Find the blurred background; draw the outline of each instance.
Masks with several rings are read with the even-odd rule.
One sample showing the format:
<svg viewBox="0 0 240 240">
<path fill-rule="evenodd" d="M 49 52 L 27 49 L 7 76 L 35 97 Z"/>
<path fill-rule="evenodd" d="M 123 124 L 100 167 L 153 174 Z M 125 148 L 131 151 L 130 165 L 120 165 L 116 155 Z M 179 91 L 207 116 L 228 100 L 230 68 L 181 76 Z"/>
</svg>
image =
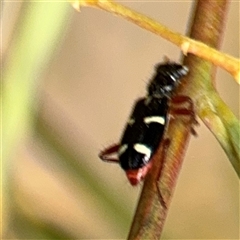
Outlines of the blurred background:
<svg viewBox="0 0 240 240">
<path fill-rule="evenodd" d="M 2 2 L 2 39 L 1 50 L 3 65 L 4 96 L 7 103 L 3 118 L 3 148 L 2 179 L 4 195 L 3 210 L 3 239 L 126 239 L 137 204 L 141 186 L 133 188 L 128 182 L 124 173 L 118 165 L 105 163 L 98 159 L 98 152 L 105 147 L 119 141 L 124 126 L 134 100 L 145 94 L 145 86 L 153 72 L 154 65 L 163 60 L 164 55 L 175 61 L 179 61 L 180 51 L 176 46 L 124 20 L 106 12 L 91 8 L 82 8 L 80 13 L 74 10 L 69 3 L 51 2 Z M 239 180 L 224 152 L 216 140 L 199 119 L 198 138 L 192 137 L 182 169 L 165 226 L 163 239 L 239 239 Z M 124 4 L 157 20 L 171 29 L 183 34 L 186 32 L 192 8 L 193 1 L 157 1 L 151 2 L 135 1 Z M 222 47 L 222 51 L 239 58 L 239 1 L 231 1 Z M 218 69 L 216 80 L 216 86 L 221 96 L 235 115 L 239 117 L 239 86 L 228 73 Z"/>
</svg>

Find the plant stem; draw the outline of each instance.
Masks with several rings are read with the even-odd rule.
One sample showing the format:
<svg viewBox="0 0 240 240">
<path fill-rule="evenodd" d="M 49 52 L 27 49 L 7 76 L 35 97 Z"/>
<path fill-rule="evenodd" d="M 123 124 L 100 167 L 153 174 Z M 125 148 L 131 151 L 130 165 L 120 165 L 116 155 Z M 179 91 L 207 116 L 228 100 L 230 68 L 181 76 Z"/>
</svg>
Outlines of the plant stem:
<svg viewBox="0 0 240 240">
<path fill-rule="evenodd" d="M 185 94 L 189 93 L 190 98 L 195 99 L 196 113 L 215 136 L 226 153 L 231 163 L 240 178 L 240 147 L 239 143 L 240 139 L 240 124 L 238 120 L 220 97 L 216 90 L 214 85 L 215 69 L 210 62 L 208 62 L 195 56 L 189 56 L 184 62 L 191 70 L 188 76 L 188 87 L 182 86 L 181 90 L 181 94 Z M 228 1 L 199 1 L 198 5 L 201 6 L 196 10 L 200 12 L 196 14 L 190 37 L 202 41 L 212 47 L 219 48 L 222 38 L 222 34 L 226 17 L 226 11 L 228 7 Z"/>
<path fill-rule="evenodd" d="M 172 196 L 183 161 L 184 156 L 190 136 L 190 129 L 191 125 L 187 126 L 182 120 L 170 121 L 166 137 L 170 138 L 170 145 L 166 154 L 163 154 L 164 146 L 162 145 L 154 157 L 153 162 L 153 168 L 145 180 L 143 188 L 128 238 L 129 239 L 159 239 L 162 232 L 163 227 Z M 195 39 L 199 39 L 215 47 L 219 46 L 219 41 L 222 34 L 227 7 L 227 1 L 221 1 L 201 0 L 197 2 L 194 20 L 192 24 L 191 33 L 191 37 Z M 193 77 L 192 75 L 187 77 L 184 85 L 178 94 L 184 94 L 189 96 L 196 83 L 188 78 Z M 185 61 L 191 72 L 192 68 L 196 68 L 196 62 L 191 62 L 191 59 L 199 59 L 191 54 Z M 211 63 L 206 63 L 209 65 L 207 74 L 211 76 Z M 164 202 L 164 206 L 159 199 L 159 191 Z M 213 37 L 209 37 L 209 31 L 211 28 Z M 203 66 L 205 67 L 206 62 L 202 60 L 204 62 Z M 205 31 L 203 30 L 207 27 Z"/>
</svg>

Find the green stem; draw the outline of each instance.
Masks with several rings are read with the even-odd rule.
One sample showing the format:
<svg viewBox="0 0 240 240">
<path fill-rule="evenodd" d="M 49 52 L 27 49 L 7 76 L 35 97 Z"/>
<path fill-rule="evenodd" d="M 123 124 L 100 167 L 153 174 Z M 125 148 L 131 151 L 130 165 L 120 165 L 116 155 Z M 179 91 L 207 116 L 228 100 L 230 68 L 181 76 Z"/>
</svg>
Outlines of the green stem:
<svg viewBox="0 0 240 240">
<path fill-rule="evenodd" d="M 220 97 L 215 88 L 215 69 L 210 62 L 208 62 L 195 56 L 189 56 L 184 62 L 191 70 L 188 77 L 189 79 L 188 87 L 183 86 L 181 90 L 181 94 L 188 94 L 195 101 L 196 111 L 197 114 L 214 135 L 223 148 L 227 155 L 238 176 L 240 176 L 240 132 L 240 123 L 236 117 Z M 198 4 L 200 7 L 196 10 L 200 12 L 196 14 L 190 37 L 202 41 L 212 47 L 219 48 L 225 23 L 225 16 L 229 1 L 207 1 L 201 0 Z"/>
<path fill-rule="evenodd" d="M 70 9 L 67 3 L 50 3 L 39 2 L 35 3 L 27 3 L 23 5 L 24 10 L 16 32 L 11 47 L 10 45 L 9 54 L 2 73 L 2 77 L 4 81 L 3 88 L 3 140 L 4 149 L 3 153 L 4 165 L 4 169 L 10 164 L 9 159 L 14 152 L 19 141 L 22 140 L 22 136 L 25 136 L 31 124 L 32 109 L 37 99 L 36 98 L 37 80 L 44 67 L 46 67 L 49 59 L 55 49 L 56 41 L 58 41 L 64 29 L 67 15 Z"/>
<path fill-rule="evenodd" d="M 9 186 L 8 182 L 13 165 L 11 161 L 17 151 L 18 144 L 26 137 L 32 126 L 32 113 L 37 99 L 36 95 L 38 86 L 37 81 L 40 75 L 46 66 L 55 49 L 56 44 L 63 36 L 63 32 L 66 28 L 67 18 L 70 8 L 67 3 L 35 1 L 24 3 L 22 7 L 23 11 L 18 22 L 18 26 L 15 27 L 16 31 L 8 51 L 9 53 L 6 59 L 2 73 L 3 85 L 2 83 L 3 92 L 2 101 L 3 105 L 2 116 L 2 136 L 3 140 L 2 144 L 3 148 L 2 159 L 2 180 L 4 203 L 2 204 L 4 213 L 3 216 L 5 227 L 9 217 L 10 219 L 10 212 L 8 212 L 9 203 L 8 196 Z"/>
</svg>

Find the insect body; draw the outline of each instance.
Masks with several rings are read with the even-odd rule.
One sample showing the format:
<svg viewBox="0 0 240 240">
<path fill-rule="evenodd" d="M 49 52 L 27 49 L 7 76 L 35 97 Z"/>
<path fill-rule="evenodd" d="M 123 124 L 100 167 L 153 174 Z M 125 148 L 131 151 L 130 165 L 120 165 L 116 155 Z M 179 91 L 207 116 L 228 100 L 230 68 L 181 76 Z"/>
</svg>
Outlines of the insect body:
<svg viewBox="0 0 240 240">
<path fill-rule="evenodd" d="M 99 157 L 105 161 L 119 163 L 123 170 L 125 170 L 128 179 L 132 185 L 137 185 L 142 180 L 143 180 L 151 167 L 151 159 L 158 147 L 163 137 L 164 130 L 167 123 L 167 116 L 169 101 L 176 87 L 179 83 L 183 76 L 187 74 L 189 68 L 176 63 L 168 62 L 166 63 L 157 65 L 155 74 L 148 84 L 146 96 L 137 100 L 133 108 L 132 113 L 127 123 L 121 139 L 120 144 L 116 144 L 100 152 Z M 111 154 L 117 154 L 119 158 L 113 158 Z"/>
</svg>

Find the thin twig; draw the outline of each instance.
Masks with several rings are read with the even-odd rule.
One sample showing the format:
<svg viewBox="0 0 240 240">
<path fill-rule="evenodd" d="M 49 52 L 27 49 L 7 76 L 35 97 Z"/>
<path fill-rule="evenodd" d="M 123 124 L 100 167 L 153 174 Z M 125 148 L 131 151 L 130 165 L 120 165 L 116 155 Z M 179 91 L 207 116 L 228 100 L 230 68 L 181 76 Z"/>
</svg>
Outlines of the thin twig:
<svg viewBox="0 0 240 240">
<path fill-rule="evenodd" d="M 178 46 L 181 48 L 185 55 L 188 53 L 191 53 L 197 56 L 209 61 L 218 66 L 219 66 L 229 72 L 240 85 L 240 63 L 239 59 L 233 57 L 227 54 L 222 53 L 215 49 L 210 47 L 202 42 L 197 41 L 170 30 L 165 26 L 146 16 L 130 9 L 124 6 L 109 0 L 94 0 L 90 1 L 78 0 L 73 0 L 73 6 L 79 11 L 81 6 L 85 6 L 96 7 L 114 14 L 121 16 L 126 19 L 134 23 L 140 27 L 152 32 L 160 36 Z"/>
</svg>

